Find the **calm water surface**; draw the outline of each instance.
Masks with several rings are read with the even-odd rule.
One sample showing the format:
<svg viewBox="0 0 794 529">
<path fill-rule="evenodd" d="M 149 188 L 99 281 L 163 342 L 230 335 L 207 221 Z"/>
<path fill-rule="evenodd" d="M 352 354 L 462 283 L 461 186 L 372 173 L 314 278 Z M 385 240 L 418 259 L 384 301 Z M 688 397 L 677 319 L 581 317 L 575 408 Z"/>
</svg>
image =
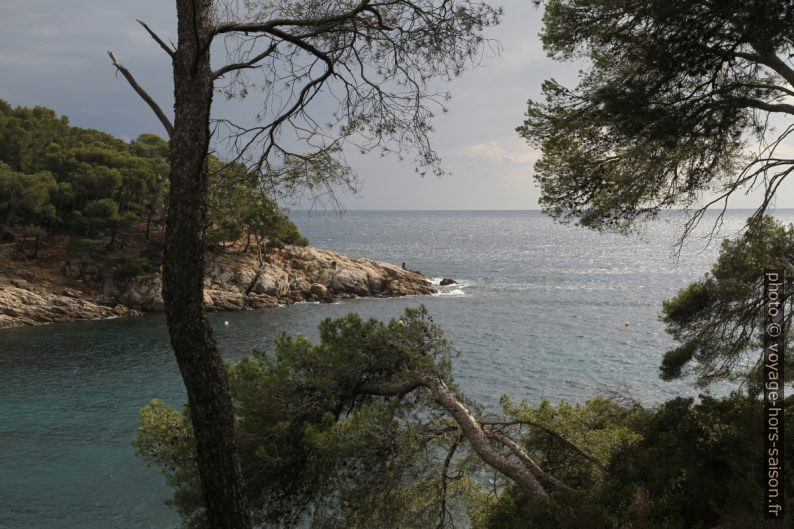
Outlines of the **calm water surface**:
<svg viewBox="0 0 794 529">
<path fill-rule="evenodd" d="M 650 403 L 693 391 L 684 383 L 666 384 L 656 377 L 660 355 L 672 344 L 658 319 L 660 303 L 707 270 L 718 252 L 715 244 L 705 250 L 694 240 L 678 261 L 670 255 L 680 222 L 672 216 L 650 225 L 640 237 L 601 235 L 581 229 L 556 225 L 537 212 L 351 212 L 344 214 L 295 214 L 295 221 L 315 246 L 336 249 L 349 255 L 404 263 L 433 277 L 452 277 L 461 282 L 436 296 L 381 300 L 354 300 L 332 305 L 301 304 L 262 312 L 212 314 L 221 350 L 230 358 L 240 358 L 254 346 L 268 347 L 281 332 L 315 335 L 318 321 L 353 312 L 384 319 L 399 315 L 405 307 L 425 304 L 460 353 L 453 370 L 464 392 L 494 410 L 500 394 L 508 393 L 515 399 L 536 400 L 541 394 L 554 399 L 583 400 L 601 391 L 627 387 L 637 399 Z M 178 517 L 163 504 L 170 494 L 160 475 L 135 455 L 130 443 L 136 432 L 138 410 L 154 396 L 180 407 L 185 399 L 162 316 L 148 315 L 141 318 L 53 325 L 0 331 L 0 528 L 160 528 L 178 526 Z M 749 212 L 729 212 L 722 234 L 737 232 Z M 794 222 L 793 210 L 777 212 L 785 222 Z"/>
</svg>

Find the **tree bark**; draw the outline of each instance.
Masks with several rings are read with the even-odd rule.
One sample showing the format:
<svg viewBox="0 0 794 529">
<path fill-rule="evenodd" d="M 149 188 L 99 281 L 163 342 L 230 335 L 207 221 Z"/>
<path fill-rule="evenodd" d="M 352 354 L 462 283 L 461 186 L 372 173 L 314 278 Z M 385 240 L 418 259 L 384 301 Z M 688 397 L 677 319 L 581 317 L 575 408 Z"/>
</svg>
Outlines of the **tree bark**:
<svg viewBox="0 0 794 529">
<path fill-rule="evenodd" d="M 213 91 L 208 47 L 204 45 L 209 37 L 211 25 L 211 0 L 177 0 L 178 30 L 178 46 L 173 56 L 174 98 L 174 123 L 171 138 L 171 167 L 163 262 L 163 296 L 171 341 L 187 392 L 209 527 L 213 529 L 249 529 L 252 525 L 234 435 L 234 417 L 225 369 L 203 307 L 204 248 L 203 232 L 206 222 L 207 160 L 210 137 L 209 122 Z"/>
<path fill-rule="evenodd" d="M 430 390 L 436 402 L 444 408 L 458 424 L 463 434 L 468 440 L 475 452 L 484 462 L 514 481 L 526 497 L 547 497 L 548 494 L 532 473 L 523 465 L 510 460 L 494 448 L 489 441 L 488 434 L 469 410 L 455 395 L 438 376 L 426 374 L 418 374 L 406 379 L 384 384 L 374 385 L 365 385 L 357 389 L 362 393 L 371 395 L 398 396 L 405 395 L 420 387 L 424 387 Z"/>
</svg>

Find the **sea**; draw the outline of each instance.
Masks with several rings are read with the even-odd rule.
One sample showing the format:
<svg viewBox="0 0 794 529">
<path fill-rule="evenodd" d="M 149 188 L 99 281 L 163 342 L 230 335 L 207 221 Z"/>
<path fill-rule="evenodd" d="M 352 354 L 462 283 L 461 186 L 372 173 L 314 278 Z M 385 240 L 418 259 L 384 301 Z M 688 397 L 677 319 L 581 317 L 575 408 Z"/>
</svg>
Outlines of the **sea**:
<svg viewBox="0 0 794 529">
<path fill-rule="evenodd" d="M 490 413 L 498 412 L 500 394 L 533 403 L 542 398 L 582 402 L 598 394 L 621 393 L 650 405 L 681 395 L 698 396 L 690 381 L 663 382 L 657 375 L 662 354 L 674 344 L 659 319 L 662 302 L 708 271 L 719 252 L 720 238 L 737 235 L 751 211 L 729 210 L 722 221 L 718 235 L 707 237 L 718 217 L 709 214 L 679 252 L 675 248 L 685 216 L 680 211 L 667 214 L 631 235 L 602 234 L 571 225 L 559 225 L 538 211 L 403 211 L 295 212 L 291 217 L 314 246 L 336 250 L 351 256 L 384 260 L 422 272 L 438 281 L 446 276 L 457 281 L 435 295 L 387 299 L 354 299 L 332 304 L 298 304 L 270 310 L 210 314 L 223 355 L 238 360 L 255 347 L 268 349 L 279 335 L 301 333 L 316 339 L 319 321 L 353 312 L 380 320 L 398 317 L 406 307 L 425 306 L 458 352 L 452 370 L 461 390 Z M 165 504 L 171 492 L 160 474 L 136 455 L 131 444 L 137 430 L 139 409 L 155 397 L 181 409 L 186 398 L 170 347 L 163 315 L 150 314 L 138 318 L 80 322 L 0 330 L 0 529 L 57 529 L 163 528 L 179 526 L 178 515 Z M 794 222 L 794 210 L 778 210 L 775 215 L 787 223 Z"/>
</svg>

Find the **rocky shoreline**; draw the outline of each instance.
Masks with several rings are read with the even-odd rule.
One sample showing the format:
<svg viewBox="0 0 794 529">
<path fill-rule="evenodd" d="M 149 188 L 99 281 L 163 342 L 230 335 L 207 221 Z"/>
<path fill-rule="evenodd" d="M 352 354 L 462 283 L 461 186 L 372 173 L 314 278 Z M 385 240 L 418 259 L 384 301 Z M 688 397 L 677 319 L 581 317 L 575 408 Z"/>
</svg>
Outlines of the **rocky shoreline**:
<svg viewBox="0 0 794 529">
<path fill-rule="evenodd" d="M 288 246 L 281 250 L 273 250 L 261 256 L 254 252 L 208 253 L 204 289 L 204 300 L 207 310 L 256 310 L 304 301 L 332 302 L 338 299 L 360 297 L 392 297 L 436 293 L 429 278 L 416 271 L 408 270 L 387 263 L 365 259 L 355 259 L 336 252 L 309 247 Z M 0 268 L 0 328 L 79 320 L 134 316 L 146 312 L 158 312 L 163 310 L 160 278 L 132 282 L 120 286 L 109 280 L 97 285 L 77 263 L 64 262 L 49 271 L 18 263 Z"/>
</svg>

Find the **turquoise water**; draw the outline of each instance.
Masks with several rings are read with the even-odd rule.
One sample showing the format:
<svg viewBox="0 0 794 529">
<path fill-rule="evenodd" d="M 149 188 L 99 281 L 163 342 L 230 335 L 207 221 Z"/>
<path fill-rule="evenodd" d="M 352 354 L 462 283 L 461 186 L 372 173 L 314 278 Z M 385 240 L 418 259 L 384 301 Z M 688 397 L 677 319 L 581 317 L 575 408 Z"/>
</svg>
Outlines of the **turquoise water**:
<svg viewBox="0 0 794 529">
<path fill-rule="evenodd" d="M 641 238 L 601 235 L 573 227 L 558 226 L 536 212 L 351 212 L 344 215 L 297 214 L 294 219 L 313 244 L 349 254 L 401 263 L 435 277 L 453 277 L 461 283 L 436 296 L 381 300 L 359 299 L 332 305 L 303 304 L 260 312 L 212 314 L 223 354 L 237 359 L 255 346 L 268 347 L 281 332 L 315 334 L 316 325 L 322 318 L 356 312 L 379 318 L 395 317 L 406 307 L 424 303 L 460 352 L 453 371 L 464 392 L 494 410 L 501 393 L 533 401 L 542 395 L 557 399 L 582 400 L 602 391 L 627 387 L 634 397 L 649 403 L 692 391 L 685 383 L 667 384 L 656 377 L 660 355 L 671 343 L 658 319 L 660 303 L 708 269 L 717 252 L 716 244 L 703 251 L 695 239 L 679 261 L 670 256 L 679 223 L 672 217 L 649 226 Z M 139 408 L 155 396 L 179 407 L 185 396 L 169 347 L 163 317 L 149 314 L 141 318 L 53 325 L 0 331 L 0 528 L 164 528 L 178 525 L 177 516 L 163 504 L 170 494 L 160 475 L 135 456 L 132 447 Z M 729 212 L 723 234 L 738 231 L 748 212 Z M 794 222 L 794 211 L 779 213 L 786 222 Z"/>
</svg>

